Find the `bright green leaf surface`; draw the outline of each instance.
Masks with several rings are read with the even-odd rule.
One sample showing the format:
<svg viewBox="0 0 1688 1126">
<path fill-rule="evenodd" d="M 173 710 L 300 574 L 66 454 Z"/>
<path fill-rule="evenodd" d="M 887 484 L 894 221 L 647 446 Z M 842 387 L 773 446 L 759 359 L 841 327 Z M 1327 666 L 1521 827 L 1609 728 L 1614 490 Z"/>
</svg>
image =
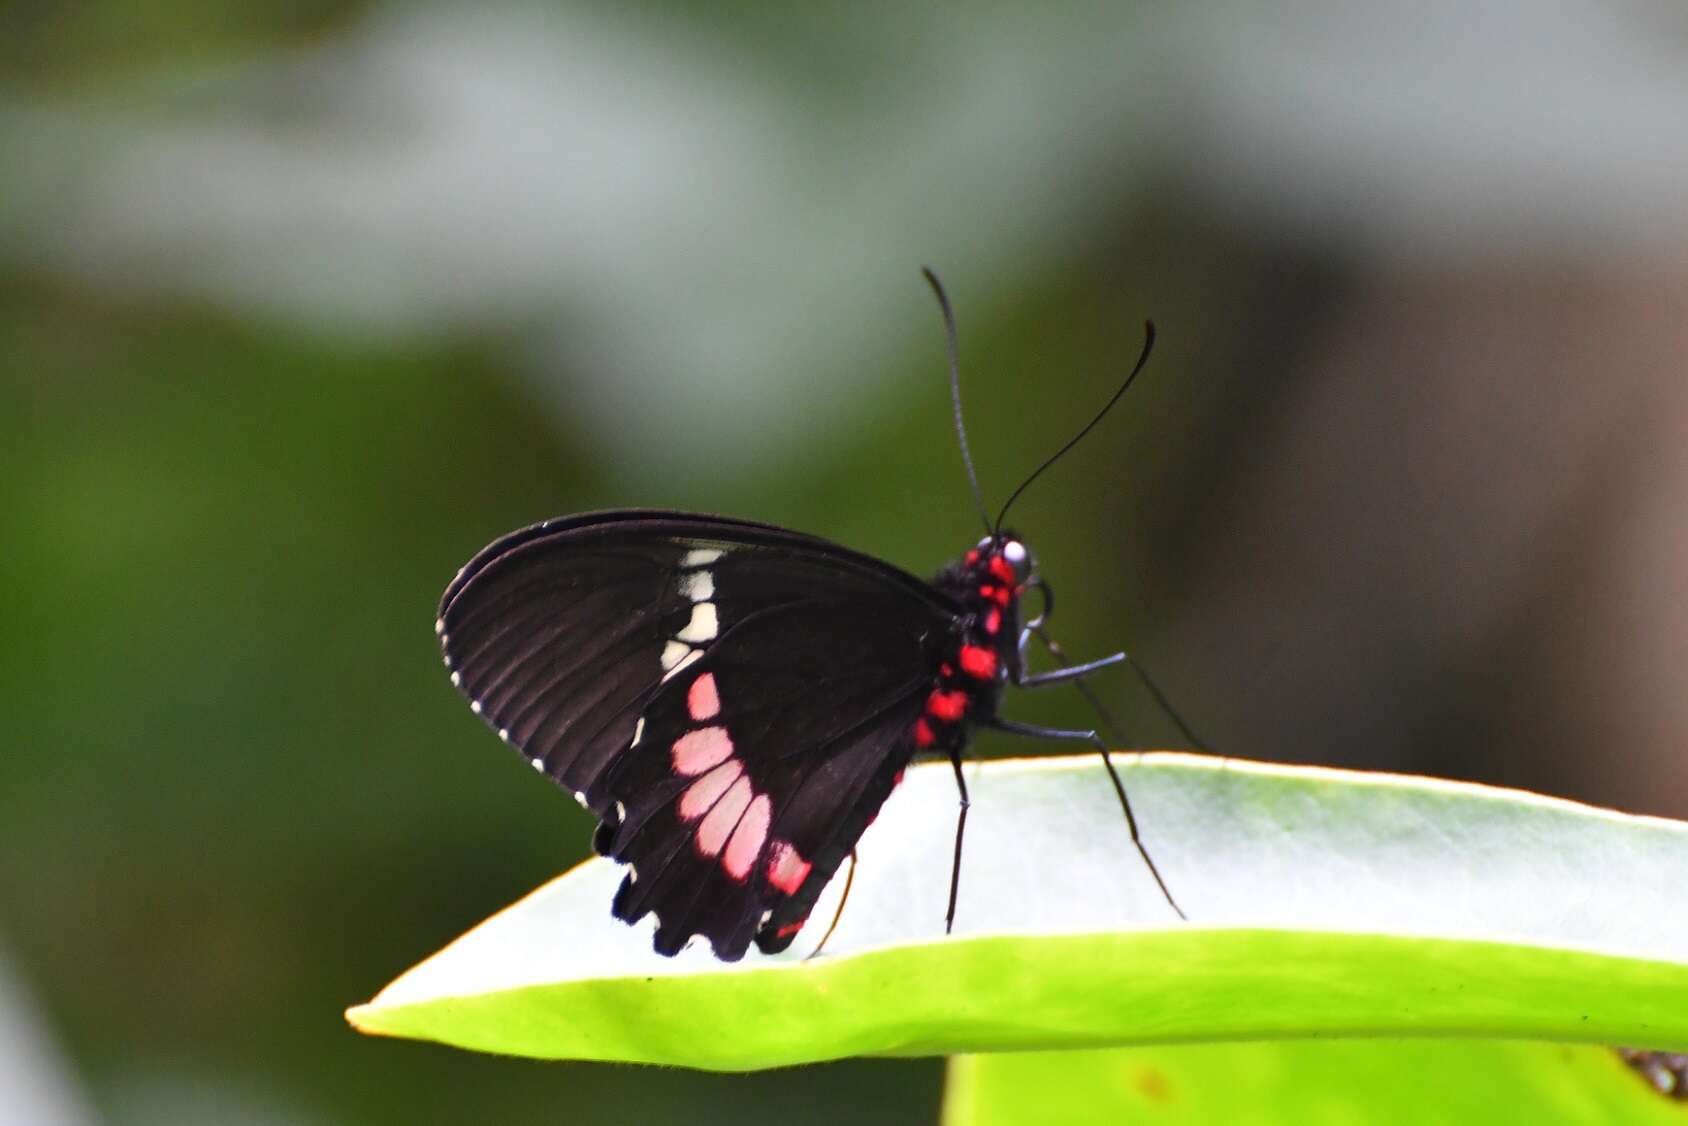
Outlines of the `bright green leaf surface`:
<svg viewBox="0 0 1688 1126">
<path fill-rule="evenodd" d="M 1425 1039 L 1227 1043 L 957 1057 L 951 1064 L 942 1126 L 1075 1126 L 1094 1123 L 1136 1123 L 1163 1126 L 1294 1124 L 1298 1126 L 1422 1126 L 1519 1123 L 1679 1125 L 1688 1119 L 1688 1108 L 1661 1096 L 1607 1048 L 1504 1041 L 1466 1041 Z"/>
<path fill-rule="evenodd" d="M 860 869 L 846 914 L 823 957 L 803 963 L 804 942 L 782 956 L 722 964 L 697 947 L 670 961 L 650 952 L 650 922 L 631 930 L 607 914 L 620 869 L 592 860 L 486 922 L 348 1014 L 359 1029 L 518 1055 L 655 1062 L 716 1069 L 746 1069 L 864 1054 L 917 1054 L 1311 1036 L 1463 1036 L 1688 1047 L 1688 906 L 1673 891 L 1675 874 L 1688 870 L 1688 824 L 1627 816 L 1521 793 L 1426 780 L 1168 754 L 1121 762 L 1147 844 L 1192 922 L 1178 923 L 1132 851 L 1111 791 L 1094 757 L 993 762 L 969 768 L 973 800 L 955 937 L 942 936 L 956 800 L 947 764 L 914 769 L 862 842 Z M 817 924 L 830 917 L 836 885 L 815 910 Z"/>
</svg>

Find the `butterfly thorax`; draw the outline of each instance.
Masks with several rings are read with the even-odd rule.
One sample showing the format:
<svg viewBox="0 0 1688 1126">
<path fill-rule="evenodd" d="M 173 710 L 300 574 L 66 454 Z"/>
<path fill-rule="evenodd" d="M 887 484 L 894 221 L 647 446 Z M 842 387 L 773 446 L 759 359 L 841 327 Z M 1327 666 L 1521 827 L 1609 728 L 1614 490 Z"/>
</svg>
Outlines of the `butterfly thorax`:
<svg viewBox="0 0 1688 1126">
<path fill-rule="evenodd" d="M 950 651 L 940 666 L 921 715 L 914 724 L 914 742 L 918 751 L 946 753 L 961 746 L 968 729 L 995 715 L 1005 681 L 1017 667 L 1021 595 L 1030 576 L 1031 556 L 1017 538 L 1006 533 L 983 542 L 934 577 L 933 586 L 956 600 L 963 608 Z"/>
</svg>

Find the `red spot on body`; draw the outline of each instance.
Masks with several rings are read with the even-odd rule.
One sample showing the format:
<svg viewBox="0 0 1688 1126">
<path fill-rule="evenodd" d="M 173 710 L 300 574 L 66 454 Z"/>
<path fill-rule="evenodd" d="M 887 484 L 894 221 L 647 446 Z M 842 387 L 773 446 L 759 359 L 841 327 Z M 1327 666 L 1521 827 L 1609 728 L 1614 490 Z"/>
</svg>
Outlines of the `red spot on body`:
<svg viewBox="0 0 1688 1126">
<path fill-rule="evenodd" d="M 990 600 L 994 600 L 996 595 L 996 587 L 991 584 L 988 583 L 979 585 L 978 592 L 981 597 Z"/>
<path fill-rule="evenodd" d="M 970 567 L 975 566 L 979 558 L 979 553 L 977 549 L 973 549 L 968 551 L 964 559 L 964 565 Z"/>
<path fill-rule="evenodd" d="M 965 645 L 960 649 L 959 662 L 963 671 L 969 675 L 978 679 L 990 679 L 995 676 L 997 668 L 997 658 L 994 651 L 983 646 Z"/>
<path fill-rule="evenodd" d="M 789 842 L 776 841 L 772 847 L 767 865 L 767 878 L 770 885 L 788 895 L 795 894 L 810 872 L 812 865 L 801 856 Z M 795 926 L 802 925 L 800 920 Z"/>
<path fill-rule="evenodd" d="M 965 691 L 955 690 L 948 692 L 934 690 L 928 699 L 926 709 L 929 714 L 942 721 L 952 723 L 959 721 L 965 712 L 967 704 L 967 695 Z"/>
<path fill-rule="evenodd" d="M 914 738 L 917 746 L 921 748 L 928 748 L 934 744 L 936 736 L 931 726 L 923 717 L 915 721 L 914 728 Z"/>
<path fill-rule="evenodd" d="M 984 622 L 984 628 L 986 633 L 993 636 L 998 633 L 1001 625 L 1001 609 L 993 607 L 987 612 Z"/>
<path fill-rule="evenodd" d="M 954 671 L 952 666 L 946 662 L 940 666 L 940 675 L 946 678 L 952 676 Z"/>
<path fill-rule="evenodd" d="M 1017 579 L 1014 569 L 1006 560 L 999 556 L 993 556 L 989 563 L 989 569 L 991 574 L 1004 584 L 1012 586 Z"/>
</svg>

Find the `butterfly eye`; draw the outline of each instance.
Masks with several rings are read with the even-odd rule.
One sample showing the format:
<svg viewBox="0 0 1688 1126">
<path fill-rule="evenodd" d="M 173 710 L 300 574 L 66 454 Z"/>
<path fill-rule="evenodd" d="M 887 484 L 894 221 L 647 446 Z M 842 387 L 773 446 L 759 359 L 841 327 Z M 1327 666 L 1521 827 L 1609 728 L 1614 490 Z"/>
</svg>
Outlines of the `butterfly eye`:
<svg viewBox="0 0 1688 1126">
<path fill-rule="evenodd" d="M 1023 543 L 1015 540 L 1009 540 L 1002 546 L 1002 556 L 1015 570 L 1022 577 L 1028 575 L 1032 566 L 1032 559 L 1030 553 Z"/>
</svg>

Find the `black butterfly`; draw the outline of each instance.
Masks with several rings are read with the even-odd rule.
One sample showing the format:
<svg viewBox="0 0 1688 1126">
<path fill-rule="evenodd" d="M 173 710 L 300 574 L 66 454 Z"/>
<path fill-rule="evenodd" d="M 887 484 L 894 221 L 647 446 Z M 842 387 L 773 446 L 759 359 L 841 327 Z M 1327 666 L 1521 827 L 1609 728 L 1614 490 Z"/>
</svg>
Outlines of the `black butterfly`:
<svg viewBox="0 0 1688 1126">
<path fill-rule="evenodd" d="M 443 595 L 436 626 L 452 679 L 480 716 L 542 772 L 570 792 L 599 819 L 594 848 L 630 868 L 613 902 L 613 914 L 629 923 L 656 914 L 655 950 L 670 956 L 701 934 L 721 959 L 739 960 L 753 939 L 764 953 L 784 950 L 917 753 L 949 757 L 962 798 L 947 920 L 953 922 L 967 800 L 960 759 L 973 727 L 1093 743 L 1107 757 L 1106 745 L 1094 731 L 1052 730 L 1015 723 L 997 715 L 1003 687 L 1058 683 L 1128 659 L 1125 654 L 1029 676 L 1023 648 L 1035 634 L 1066 664 L 1041 627 L 1051 598 L 1023 541 L 986 517 L 987 536 L 930 582 L 820 538 L 759 523 L 679 512 L 620 510 L 554 519 L 508 535 L 485 548 L 460 571 Z M 1154 343 L 1152 324 L 1139 363 L 1100 414 L 1013 493 L 1010 500 L 1101 420 L 1142 368 Z M 953 317 L 937 279 L 927 272 L 946 316 L 958 429 L 960 418 Z M 1020 596 L 1035 588 L 1043 598 L 1042 615 L 1023 626 Z M 1108 767 L 1136 842 L 1137 830 L 1111 761 Z"/>
</svg>

